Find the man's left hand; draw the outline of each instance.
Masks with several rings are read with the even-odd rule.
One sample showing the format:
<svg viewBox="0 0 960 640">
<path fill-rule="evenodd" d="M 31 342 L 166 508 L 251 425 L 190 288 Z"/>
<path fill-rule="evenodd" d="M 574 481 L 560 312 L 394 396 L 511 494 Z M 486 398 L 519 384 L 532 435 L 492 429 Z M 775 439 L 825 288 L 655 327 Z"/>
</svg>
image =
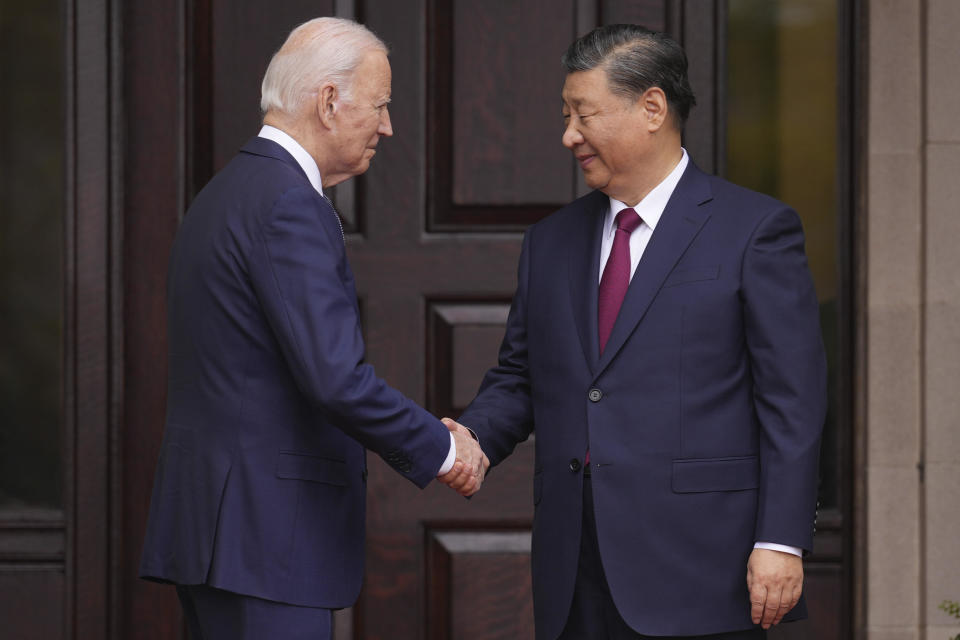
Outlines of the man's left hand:
<svg viewBox="0 0 960 640">
<path fill-rule="evenodd" d="M 747 584 L 750 595 L 752 621 L 766 629 L 779 623 L 785 614 L 796 605 L 802 592 L 803 580 L 803 566 L 801 557 L 788 553 L 769 549 L 755 548 L 749 558 L 747 568 Z"/>
</svg>

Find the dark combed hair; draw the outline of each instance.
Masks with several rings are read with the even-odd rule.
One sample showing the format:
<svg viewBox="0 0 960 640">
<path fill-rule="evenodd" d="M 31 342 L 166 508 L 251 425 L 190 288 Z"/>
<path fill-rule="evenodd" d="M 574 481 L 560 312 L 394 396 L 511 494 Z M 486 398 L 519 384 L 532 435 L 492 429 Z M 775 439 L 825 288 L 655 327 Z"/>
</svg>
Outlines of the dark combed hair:
<svg viewBox="0 0 960 640">
<path fill-rule="evenodd" d="M 638 25 L 624 24 L 615 24 L 598 27 L 573 42 L 562 57 L 561 62 L 568 73 L 590 70 L 600 66 L 606 71 L 611 92 L 633 100 L 637 99 L 649 88 L 658 87 L 664 92 L 678 129 L 682 129 L 696 100 L 687 77 L 688 64 L 686 54 L 680 45 L 666 34 L 654 31 Z"/>
</svg>

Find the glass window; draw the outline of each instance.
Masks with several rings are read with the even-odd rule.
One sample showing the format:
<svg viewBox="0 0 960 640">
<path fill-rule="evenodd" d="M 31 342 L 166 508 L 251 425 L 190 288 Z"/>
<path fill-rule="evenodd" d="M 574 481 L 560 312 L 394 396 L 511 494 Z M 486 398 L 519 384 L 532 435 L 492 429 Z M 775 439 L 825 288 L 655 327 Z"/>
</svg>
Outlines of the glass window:
<svg viewBox="0 0 960 640">
<path fill-rule="evenodd" d="M 728 0 L 728 64 L 727 177 L 734 182 L 771 195 L 794 207 L 803 219 L 807 251 L 820 302 L 822 328 L 828 356 L 830 397 L 821 464 L 821 500 L 824 507 L 838 507 L 837 344 L 839 275 L 838 260 L 839 220 L 838 216 L 837 45 L 838 0 Z"/>
<path fill-rule="evenodd" d="M 0 85 L 5 93 L 0 103 L 0 511 L 58 508 L 62 506 L 61 472 L 61 403 L 63 299 L 64 139 L 64 64 L 62 10 L 58 0 L 0 0 Z"/>
</svg>

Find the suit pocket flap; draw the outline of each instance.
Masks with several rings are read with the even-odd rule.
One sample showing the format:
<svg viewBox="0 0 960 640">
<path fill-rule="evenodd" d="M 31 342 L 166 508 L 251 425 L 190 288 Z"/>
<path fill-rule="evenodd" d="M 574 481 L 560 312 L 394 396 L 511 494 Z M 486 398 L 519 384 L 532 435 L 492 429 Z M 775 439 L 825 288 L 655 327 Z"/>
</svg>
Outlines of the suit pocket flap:
<svg viewBox="0 0 960 640">
<path fill-rule="evenodd" d="M 277 477 L 287 479 L 297 479 L 324 483 L 339 486 L 347 486 L 347 466 L 345 462 L 340 460 L 299 453 L 282 451 L 279 455 L 276 473 Z"/>
<path fill-rule="evenodd" d="M 680 268 L 673 271 L 668 277 L 664 284 L 664 287 L 669 287 L 691 282 L 717 279 L 719 274 L 719 265 L 709 266 Z"/>
<path fill-rule="evenodd" d="M 673 460 L 672 488 L 675 493 L 691 493 L 717 491 L 732 491 L 758 488 L 759 481 L 759 462 L 756 456 L 720 458 Z"/>
</svg>

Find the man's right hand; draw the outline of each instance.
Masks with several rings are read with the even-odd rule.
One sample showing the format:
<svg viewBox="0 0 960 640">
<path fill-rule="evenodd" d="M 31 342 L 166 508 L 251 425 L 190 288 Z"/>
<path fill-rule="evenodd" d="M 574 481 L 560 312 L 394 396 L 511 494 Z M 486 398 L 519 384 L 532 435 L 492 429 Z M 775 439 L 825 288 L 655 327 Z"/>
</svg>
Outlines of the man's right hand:
<svg viewBox="0 0 960 640">
<path fill-rule="evenodd" d="M 755 547 L 749 558 L 747 568 L 747 581 L 751 605 L 751 617 L 754 624 L 760 624 L 764 630 L 779 624 L 784 615 L 798 603 L 803 587 L 803 566 L 801 557 L 785 552 Z"/>
<path fill-rule="evenodd" d="M 447 473 L 437 479 L 464 496 L 470 496 L 477 492 L 480 488 L 490 463 L 477 442 L 467 428 L 448 417 L 441 420 L 452 434 L 455 442 L 456 450 L 456 460 L 452 469 Z"/>
</svg>

